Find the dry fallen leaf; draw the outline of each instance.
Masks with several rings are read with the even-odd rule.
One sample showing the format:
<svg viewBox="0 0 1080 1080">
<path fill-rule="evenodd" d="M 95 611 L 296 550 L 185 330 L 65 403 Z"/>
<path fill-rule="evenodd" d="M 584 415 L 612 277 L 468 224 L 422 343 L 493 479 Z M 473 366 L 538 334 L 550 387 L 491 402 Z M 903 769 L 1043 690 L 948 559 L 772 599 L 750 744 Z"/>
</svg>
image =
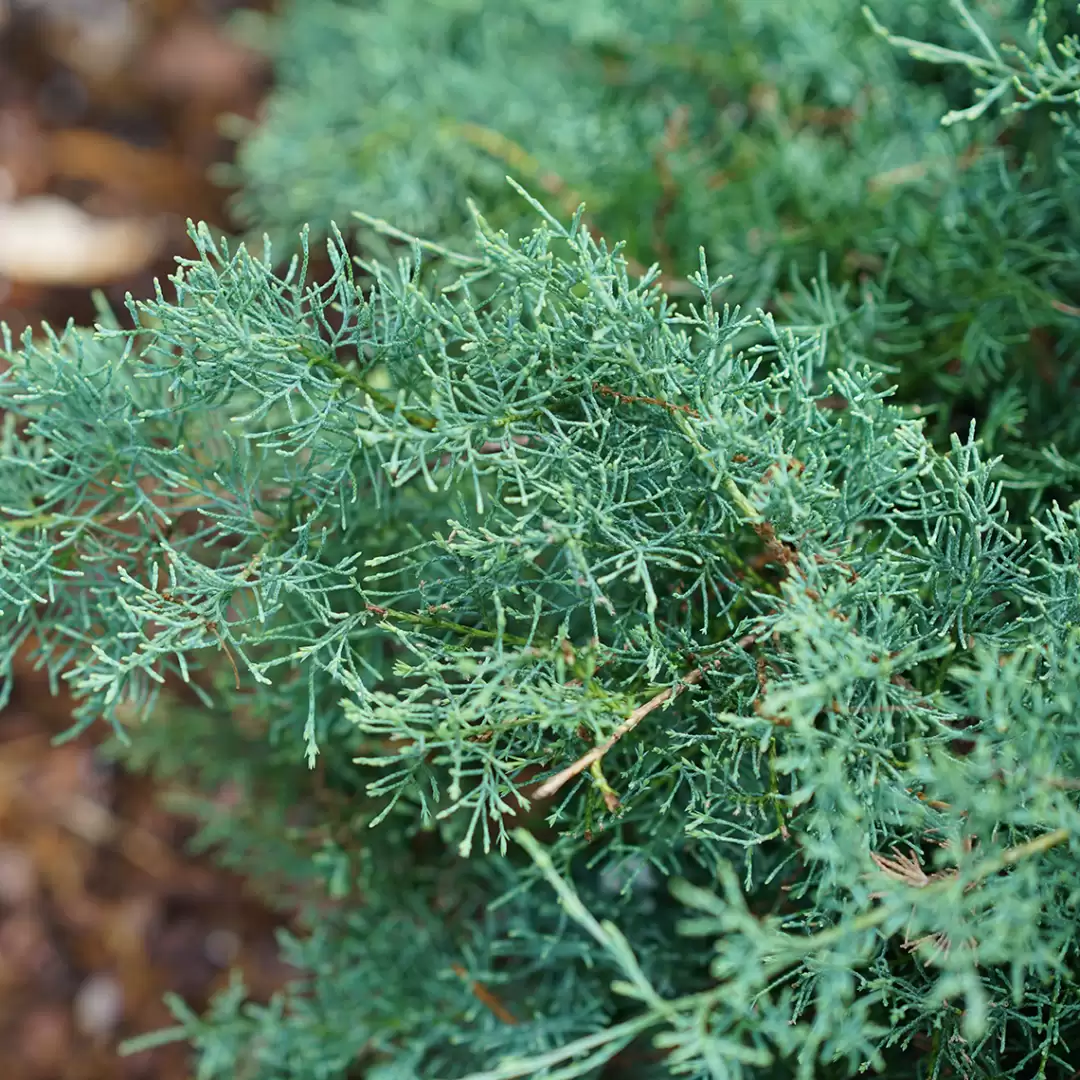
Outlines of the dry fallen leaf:
<svg viewBox="0 0 1080 1080">
<path fill-rule="evenodd" d="M 143 218 L 96 218 L 67 200 L 54 196 L 38 196 L 0 205 L 0 275 L 21 283 L 44 285 L 90 286 L 111 282 L 136 272 L 148 264 L 160 251 L 166 233 L 160 220 Z"/>
<path fill-rule="evenodd" d="M 130 64 L 142 37 L 136 6 L 129 0 L 22 0 L 37 15 L 43 41 L 53 56 L 83 76 L 92 79 L 108 79 Z"/>
<path fill-rule="evenodd" d="M 0 202 L 37 193 L 43 190 L 49 178 L 48 144 L 46 136 L 32 110 L 23 103 L 11 102 L 0 107 Z"/>
<path fill-rule="evenodd" d="M 265 62 L 264 58 L 238 41 L 219 26 L 197 19 L 175 22 L 165 34 L 147 46 L 142 54 L 138 68 L 138 77 L 147 90 L 169 97 L 184 99 L 230 100 L 240 97 L 260 72 Z"/>
<path fill-rule="evenodd" d="M 168 209 L 178 213 L 187 210 L 195 192 L 206 182 L 199 170 L 193 169 L 185 158 L 162 149 L 138 146 L 109 133 L 88 129 L 62 129 L 50 132 L 46 154 L 54 176 L 70 180 L 87 181 L 125 201 L 129 209 Z"/>
<path fill-rule="evenodd" d="M 73 1014 L 76 1027 L 82 1034 L 103 1040 L 111 1036 L 123 1018 L 124 1004 L 123 988 L 113 974 L 98 972 L 88 978 L 78 990 L 73 1003 Z"/>
</svg>

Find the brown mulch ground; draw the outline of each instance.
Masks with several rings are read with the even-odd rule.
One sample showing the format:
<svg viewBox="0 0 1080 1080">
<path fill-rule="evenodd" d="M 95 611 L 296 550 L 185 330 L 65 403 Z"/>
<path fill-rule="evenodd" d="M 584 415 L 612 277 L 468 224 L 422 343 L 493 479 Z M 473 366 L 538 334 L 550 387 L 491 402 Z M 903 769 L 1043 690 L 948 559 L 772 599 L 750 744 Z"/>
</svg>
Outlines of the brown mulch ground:
<svg viewBox="0 0 1080 1080">
<path fill-rule="evenodd" d="M 100 732 L 56 748 L 49 743 L 68 724 L 68 703 L 51 697 L 41 675 L 20 671 L 13 701 L 0 715 L 0 1059 L 4 1080 L 180 1080 L 191 1075 L 185 1050 L 174 1046 L 123 1059 L 115 1051 L 121 1039 L 171 1023 L 160 997 L 169 989 L 200 1009 L 234 964 L 242 967 L 255 996 L 266 997 L 289 975 L 278 960 L 273 931 L 280 921 L 246 893 L 239 879 L 183 852 L 192 824 L 162 811 L 151 782 L 116 771 L 94 748 Z M 208 168 L 229 158 L 232 146 L 217 133 L 216 118 L 227 111 L 254 119 L 268 83 L 264 64 L 225 35 L 222 21 L 241 4 L 188 0 L 0 0 L 0 231 L 9 230 L 0 246 L 0 317 L 17 332 L 28 326 L 94 318 L 88 290 L 99 286 L 117 307 L 128 290 L 140 296 L 172 268 L 172 254 L 185 251 L 184 220 L 192 216 L 227 226 L 226 193 L 207 179 Z M 20 255 L 19 238 L 28 234 L 34 242 Z"/>
</svg>

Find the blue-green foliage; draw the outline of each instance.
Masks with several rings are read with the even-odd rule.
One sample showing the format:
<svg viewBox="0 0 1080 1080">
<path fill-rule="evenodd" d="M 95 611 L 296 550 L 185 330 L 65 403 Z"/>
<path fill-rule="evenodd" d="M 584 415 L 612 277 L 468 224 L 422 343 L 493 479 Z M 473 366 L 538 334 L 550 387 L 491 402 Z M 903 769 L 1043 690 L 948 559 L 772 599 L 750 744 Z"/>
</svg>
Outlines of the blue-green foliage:
<svg viewBox="0 0 1080 1080">
<path fill-rule="evenodd" d="M 193 228 L 196 258 L 180 262 L 174 293 L 128 305 L 133 323 L 6 343 L 0 401 L 7 418 L 0 467 L 0 663 L 26 642 L 79 699 L 78 725 L 110 720 L 131 758 L 209 792 L 234 783 L 238 809 L 190 801 L 208 823 L 202 840 L 302 917 L 311 931 L 282 945 L 305 976 L 268 1006 L 249 1005 L 238 983 L 202 1018 L 175 1001 L 178 1028 L 152 1037 L 192 1039 L 200 1080 L 295 1078 L 843 1077 L 1067 1077 L 1080 1063 L 1077 921 L 1080 764 L 1080 511 L 1068 446 L 1076 423 L 1061 398 L 1076 360 L 1066 284 L 1078 274 L 1069 186 L 1078 70 L 1067 39 L 1060 73 L 1015 4 L 1000 4 L 994 39 L 962 4 L 882 5 L 892 42 L 845 4 L 498 4 L 453 4 L 317 4 L 292 13 L 283 87 L 246 166 L 267 155 L 295 201 L 291 211 L 254 178 L 247 195 L 276 228 L 310 216 L 327 227 L 325 269 L 311 273 L 307 236 L 290 264 Z M 652 259 L 640 147 L 662 136 L 674 106 L 723 82 L 760 88 L 758 114 L 734 121 L 729 143 L 688 127 L 677 252 L 690 276 L 671 298 L 673 263 L 642 275 L 583 218 L 495 184 L 504 168 L 449 138 L 416 139 L 413 125 L 480 122 L 483 75 L 502 130 L 570 184 L 602 191 L 594 221 Z M 787 259 L 814 269 L 820 250 L 882 259 L 849 293 L 824 281 L 776 294 Z M 428 226 L 447 245 L 415 241 L 365 215 L 357 238 L 399 258 L 357 260 L 328 218 L 352 203 Z M 858 104 L 865 114 L 840 132 L 791 130 L 793 110 Z M 762 156 L 726 197 L 699 179 L 735 151 Z M 1031 152 L 1026 170 L 1006 152 L 964 157 L 1008 133 Z M 468 190 L 493 205 L 465 231 L 456 209 Z M 734 214 L 765 230 L 761 253 L 738 240 Z M 1054 354 L 1050 382 L 1030 377 L 1038 348 Z M 306 192 L 290 182 L 285 150 L 312 176 Z M 385 151 L 348 162 L 379 125 Z M 370 63 L 322 63 L 361 42 Z M 772 312 L 724 305 L 728 294 L 767 302 Z M 910 178 L 881 187 L 869 178 L 905 167 Z M 991 42 L 1027 34 L 1028 55 Z M 973 401 L 981 422 L 950 431 Z M 1024 85 L 1047 90 L 1028 109 Z M 977 106 L 941 131 L 938 119 Z"/>
<path fill-rule="evenodd" d="M 1070 4 L 1009 0 L 973 9 L 944 0 L 880 0 L 866 19 L 857 0 L 671 0 L 583 0 L 576 2 L 473 0 L 313 0 L 292 6 L 277 35 L 281 86 L 264 123 L 241 147 L 239 208 L 262 230 L 268 223 L 291 236 L 304 222 L 321 231 L 359 208 L 403 228 L 452 242 L 469 230 L 465 197 L 475 198 L 489 221 L 518 235 L 532 225 L 502 179 L 507 172 L 567 217 L 585 199 L 591 221 L 642 266 L 659 262 L 669 292 L 680 293 L 703 245 L 712 264 L 731 277 L 723 298 L 849 335 L 853 320 L 874 323 L 859 345 L 907 399 L 930 409 L 938 447 L 977 416 L 987 448 L 1006 455 L 1005 473 L 1026 510 L 1069 475 L 1080 437 L 1074 414 L 1056 407 L 1076 383 L 1079 210 L 1075 195 L 1080 149 L 1068 122 L 1078 85 L 1066 30 L 1080 30 Z M 934 45 L 911 57 L 910 38 Z M 816 293 L 799 284 L 818 277 Z M 883 26 L 904 38 L 886 41 Z"/>
</svg>

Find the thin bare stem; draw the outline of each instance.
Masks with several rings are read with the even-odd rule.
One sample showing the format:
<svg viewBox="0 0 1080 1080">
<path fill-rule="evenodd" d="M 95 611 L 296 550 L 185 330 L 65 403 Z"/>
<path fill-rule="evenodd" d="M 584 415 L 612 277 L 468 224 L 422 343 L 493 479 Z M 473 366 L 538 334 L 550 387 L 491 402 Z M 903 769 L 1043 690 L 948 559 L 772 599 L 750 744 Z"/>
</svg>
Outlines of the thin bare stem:
<svg viewBox="0 0 1080 1080">
<path fill-rule="evenodd" d="M 619 725 L 607 740 L 543 783 L 534 793 L 533 799 L 545 799 L 555 794 L 569 781 L 599 761 L 618 740 L 631 731 L 650 713 L 678 695 L 684 689 L 701 681 L 705 668 L 697 668 L 689 673 L 678 685 L 665 689 L 633 711 L 623 723 Z"/>
</svg>

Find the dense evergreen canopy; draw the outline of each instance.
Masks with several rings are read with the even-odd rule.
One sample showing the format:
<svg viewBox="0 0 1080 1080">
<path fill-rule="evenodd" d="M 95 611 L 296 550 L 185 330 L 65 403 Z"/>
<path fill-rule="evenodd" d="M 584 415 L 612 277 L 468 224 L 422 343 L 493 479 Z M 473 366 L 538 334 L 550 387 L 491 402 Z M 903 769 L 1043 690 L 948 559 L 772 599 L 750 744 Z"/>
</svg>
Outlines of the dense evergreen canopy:
<svg viewBox="0 0 1080 1080">
<path fill-rule="evenodd" d="M 1080 322 L 1076 14 L 1057 4 L 880 1 L 866 16 L 847 0 L 771 3 L 308 0 L 277 25 L 281 82 L 264 125 L 243 144 L 244 213 L 277 238 L 304 226 L 295 258 L 191 228 L 196 251 L 165 289 L 97 327 L 4 342 L 0 476 L 0 664 L 27 643 L 79 700 L 75 730 L 104 718 L 130 764 L 183 779 L 206 826 L 201 838 L 310 927 L 282 948 L 306 976 L 267 1007 L 247 1003 L 239 981 L 201 1018 L 174 1001 L 179 1026 L 146 1039 L 191 1039 L 199 1078 L 809 1077 L 1068 1077 L 1080 1064 L 1077 922 L 1080 765 L 1080 429 L 1071 403 Z M 209 796 L 227 779 L 245 796 L 227 815 Z"/>
</svg>

